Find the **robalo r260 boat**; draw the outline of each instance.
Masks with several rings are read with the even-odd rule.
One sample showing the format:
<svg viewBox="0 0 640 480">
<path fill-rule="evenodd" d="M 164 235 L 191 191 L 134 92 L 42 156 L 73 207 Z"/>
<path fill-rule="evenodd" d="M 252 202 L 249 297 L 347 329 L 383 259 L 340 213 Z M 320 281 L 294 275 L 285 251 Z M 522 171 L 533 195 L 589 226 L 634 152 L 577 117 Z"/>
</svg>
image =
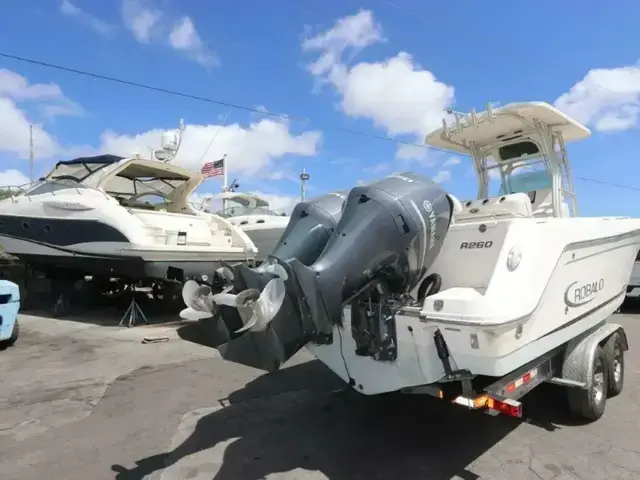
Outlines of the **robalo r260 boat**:
<svg viewBox="0 0 640 480">
<path fill-rule="evenodd" d="M 414 173 L 395 174 L 365 186 L 354 187 L 349 193 L 337 225 L 315 261 L 270 257 L 271 271 L 261 273 L 258 286 L 235 284 L 235 303 L 229 300 L 230 291 L 211 296 L 211 313 L 221 326 L 220 351 L 226 359 L 273 371 L 304 346 L 353 388 L 364 394 L 391 392 L 428 393 L 466 406 L 521 416 L 519 398 L 544 380 L 566 385 L 573 412 L 594 420 L 603 414 L 606 398 L 620 392 L 623 380 L 623 353 L 628 347 L 623 327 L 606 321 L 623 302 L 633 263 L 640 248 L 640 220 L 616 217 L 578 217 L 565 143 L 589 137 L 589 130 L 545 102 L 516 103 L 479 113 L 455 114 L 455 122 L 427 135 L 426 142 L 432 146 L 471 156 L 479 185 L 478 199 L 461 202 L 429 179 Z M 490 192 L 490 176 L 495 171 L 502 184 L 497 192 Z M 236 317 L 215 304 L 237 306 Z M 288 231 L 293 234 L 298 217 L 292 216 Z M 195 293 L 184 297 L 188 305 L 195 305 Z"/>
</svg>

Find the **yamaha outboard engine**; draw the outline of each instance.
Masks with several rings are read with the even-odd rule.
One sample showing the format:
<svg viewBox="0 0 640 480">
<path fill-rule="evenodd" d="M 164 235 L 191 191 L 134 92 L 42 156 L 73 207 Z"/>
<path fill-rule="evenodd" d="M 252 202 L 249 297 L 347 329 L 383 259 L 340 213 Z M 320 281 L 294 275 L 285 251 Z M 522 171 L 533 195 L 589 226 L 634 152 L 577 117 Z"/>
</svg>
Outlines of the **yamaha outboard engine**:
<svg viewBox="0 0 640 480">
<path fill-rule="evenodd" d="M 290 216 L 290 221 L 267 260 L 257 268 L 253 269 L 244 264 L 239 264 L 233 267 L 234 273 L 234 291 L 240 291 L 251 288 L 260 290 L 273 278 L 274 264 L 274 258 L 288 260 L 296 259 L 304 265 L 310 265 L 319 257 L 330 238 L 339 220 L 348 192 L 344 191 L 336 191 L 314 198 L 309 201 L 297 203 Z"/>
<path fill-rule="evenodd" d="M 253 310 L 267 302 L 273 309 L 275 304 L 283 303 L 284 310 L 294 308 L 290 301 L 297 299 L 296 294 L 287 295 L 280 299 L 284 291 L 295 284 L 281 284 L 283 270 L 274 259 L 297 260 L 303 264 L 310 265 L 318 258 L 333 232 L 340 218 L 341 212 L 346 199 L 347 191 L 336 191 L 296 204 L 290 216 L 290 221 L 269 258 L 257 268 L 251 268 L 244 264 L 231 265 L 225 264 L 216 275 L 225 278 L 232 285 L 220 294 L 213 295 L 210 287 L 193 281 L 187 282 L 183 290 L 183 298 L 188 308 L 182 311 L 181 317 L 193 319 L 204 319 L 216 317 L 206 323 L 213 323 L 213 329 L 208 329 L 206 342 L 215 346 L 238 337 L 244 330 L 255 326 L 257 318 L 253 316 Z"/>
<path fill-rule="evenodd" d="M 438 184 L 423 176 L 410 172 L 392 175 L 368 185 L 353 188 L 349 194 L 336 229 L 318 259 L 311 265 L 306 266 L 297 259 L 273 258 L 280 267 L 280 276 L 286 283 L 286 298 L 281 301 L 280 293 L 254 311 L 255 318 L 247 333 L 218 348 L 225 359 L 273 371 L 310 341 L 320 344 L 332 343 L 334 327 L 342 324 L 343 307 L 351 304 L 352 330 L 357 346 L 356 353 L 382 360 L 396 359 L 395 310 L 410 301 L 409 292 L 416 286 L 438 255 L 451 220 L 452 204 L 446 193 Z"/>
</svg>

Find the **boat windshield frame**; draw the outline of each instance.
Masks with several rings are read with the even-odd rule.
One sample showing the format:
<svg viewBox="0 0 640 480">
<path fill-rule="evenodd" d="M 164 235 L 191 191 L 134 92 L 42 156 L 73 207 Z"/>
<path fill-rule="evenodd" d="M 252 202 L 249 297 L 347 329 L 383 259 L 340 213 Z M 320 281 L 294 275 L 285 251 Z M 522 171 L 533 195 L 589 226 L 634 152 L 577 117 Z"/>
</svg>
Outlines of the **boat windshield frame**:
<svg viewBox="0 0 640 480">
<path fill-rule="evenodd" d="M 262 215 L 279 217 L 286 216 L 286 213 L 284 211 L 280 212 L 264 207 L 249 207 L 237 204 L 237 206 L 232 206 L 216 212 L 216 216 L 217 215 L 223 218 L 230 218 L 242 216 Z"/>
<path fill-rule="evenodd" d="M 510 185 L 516 171 L 520 173 L 536 165 L 542 165 L 551 181 L 552 216 L 561 217 L 567 215 L 563 211 L 562 205 L 566 200 L 569 216 L 578 216 L 578 210 L 565 143 L 563 129 L 569 122 L 573 122 L 572 128 L 583 129 L 589 134 L 587 129 L 569 118 L 562 124 L 552 124 L 521 114 L 517 108 L 504 107 L 494 111 L 489 104 L 487 112 L 463 114 L 454 111 L 455 123 L 451 128 L 443 118 L 443 128 L 431 133 L 427 137 L 438 135 L 442 141 L 454 147 L 457 153 L 465 153 L 472 158 L 478 184 L 478 199 L 488 198 L 492 170 L 498 172 L 502 183 L 501 190 L 507 193 L 517 193 Z M 469 131 L 471 137 L 486 125 L 500 125 L 501 121 L 507 130 L 501 131 L 499 126 L 491 130 L 493 136 L 482 141 L 464 139 L 464 132 Z M 451 137 L 456 134 L 456 141 Z"/>
</svg>

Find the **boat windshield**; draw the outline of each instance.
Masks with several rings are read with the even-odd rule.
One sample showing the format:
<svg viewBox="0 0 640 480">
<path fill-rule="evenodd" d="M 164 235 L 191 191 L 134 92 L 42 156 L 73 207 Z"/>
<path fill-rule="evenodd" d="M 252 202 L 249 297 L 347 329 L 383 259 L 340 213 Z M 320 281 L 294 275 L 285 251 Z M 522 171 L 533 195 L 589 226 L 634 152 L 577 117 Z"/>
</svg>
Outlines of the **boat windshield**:
<svg viewBox="0 0 640 480">
<path fill-rule="evenodd" d="M 525 193 L 536 190 L 548 189 L 552 189 L 552 176 L 545 170 L 534 170 L 530 167 L 524 167 L 512 173 L 506 177 L 505 181 L 501 184 L 498 195 L 502 195 L 516 193 Z"/>
<path fill-rule="evenodd" d="M 124 158 L 113 155 L 98 155 L 100 156 L 78 158 L 67 161 L 59 161 L 52 170 L 43 178 L 41 178 L 25 192 L 30 195 L 34 195 L 48 193 L 58 190 L 70 188 L 87 188 L 84 184 L 87 179 L 107 167 L 123 159 Z"/>
<path fill-rule="evenodd" d="M 173 202 L 173 191 L 191 179 L 189 176 L 168 170 L 161 165 L 147 165 L 132 163 L 109 179 L 103 187 L 106 193 L 118 199 L 122 205 L 140 208 L 148 208 L 161 203 L 165 204 Z M 149 202 L 154 196 L 159 201 Z M 150 200 L 142 201 L 143 196 Z"/>
<path fill-rule="evenodd" d="M 259 215 L 282 216 L 286 216 L 285 212 L 280 212 L 274 211 L 264 207 L 250 207 L 239 205 L 234 205 L 216 213 L 221 217 L 226 218 L 249 215 Z"/>
</svg>

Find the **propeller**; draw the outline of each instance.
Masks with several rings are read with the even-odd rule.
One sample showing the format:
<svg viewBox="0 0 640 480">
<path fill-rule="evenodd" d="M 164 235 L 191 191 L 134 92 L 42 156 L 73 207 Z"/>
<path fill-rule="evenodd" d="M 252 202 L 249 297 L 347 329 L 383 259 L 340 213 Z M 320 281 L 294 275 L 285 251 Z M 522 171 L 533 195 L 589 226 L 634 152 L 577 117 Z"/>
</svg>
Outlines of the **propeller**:
<svg viewBox="0 0 640 480">
<path fill-rule="evenodd" d="M 285 284 L 282 278 L 278 276 L 267 283 L 262 292 L 255 289 L 248 289 L 234 295 L 227 292 L 223 292 L 212 296 L 212 301 L 217 304 L 231 306 L 237 308 L 239 314 L 244 326 L 234 333 L 241 333 L 248 330 L 253 331 L 261 331 L 265 330 L 268 324 L 275 316 L 283 304 L 285 296 Z"/>
<path fill-rule="evenodd" d="M 216 311 L 216 306 L 212 299 L 213 297 L 211 289 L 208 285 L 200 284 L 193 280 L 188 280 L 184 285 L 182 291 L 182 297 L 184 302 L 187 307 L 180 312 L 180 317 L 189 320 L 197 320 L 212 317 Z"/>
<path fill-rule="evenodd" d="M 265 267 L 265 271 L 274 275 L 286 282 L 288 279 L 288 275 L 284 267 L 281 265 L 277 263 L 271 263 Z"/>
<path fill-rule="evenodd" d="M 217 269 L 216 272 L 218 274 L 225 279 L 228 283 L 232 283 L 234 280 L 234 276 L 232 268 L 227 264 L 225 263 L 223 266 Z"/>
<path fill-rule="evenodd" d="M 186 320 L 195 321 L 206 318 L 210 318 L 214 315 L 209 312 L 198 311 L 189 307 L 182 310 L 179 315 L 182 318 Z"/>
</svg>

